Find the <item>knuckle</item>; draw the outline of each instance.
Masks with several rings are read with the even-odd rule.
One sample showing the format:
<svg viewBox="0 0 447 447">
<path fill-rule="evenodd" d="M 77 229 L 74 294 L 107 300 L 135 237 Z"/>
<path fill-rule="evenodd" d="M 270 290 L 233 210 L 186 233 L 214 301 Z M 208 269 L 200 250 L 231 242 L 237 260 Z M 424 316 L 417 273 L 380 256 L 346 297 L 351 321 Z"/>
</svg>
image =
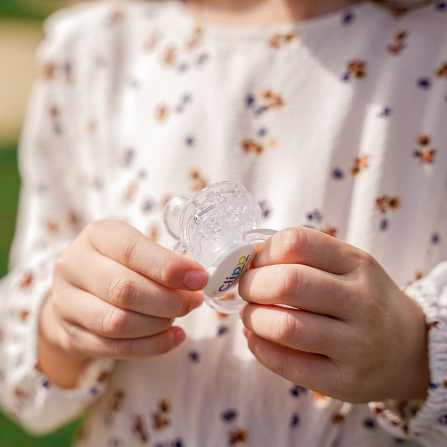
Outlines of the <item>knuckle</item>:
<svg viewBox="0 0 447 447">
<path fill-rule="evenodd" d="M 376 263 L 375 259 L 372 256 L 366 252 L 362 250 L 356 250 L 355 255 L 357 257 L 358 265 L 360 265 L 363 269 L 368 270 L 371 268 L 375 267 Z"/>
<path fill-rule="evenodd" d="M 287 352 L 283 348 L 279 347 L 276 351 L 275 355 L 273 359 L 273 370 L 279 374 L 279 375 L 284 376 L 288 372 L 289 364 L 289 357 Z"/>
<path fill-rule="evenodd" d="M 129 318 L 129 314 L 124 309 L 114 308 L 105 314 L 102 323 L 102 329 L 103 333 L 107 336 L 117 336 L 119 337 L 125 335 L 128 328 Z"/>
<path fill-rule="evenodd" d="M 188 296 L 184 296 L 182 295 L 176 302 L 176 306 L 174 311 L 176 316 L 180 317 L 186 315 L 192 310 L 193 306 L 193 300 L 188 298 L 190 297 Z"/>
<path fill-rule="evenodd" d="M 160 280 L 165 283 L 171 283 L 175 280 L 177 267 L 178 267 L 178 261 L 173 257 L 168 255 L 163 257 L 159 259 L 158 270 L 157 275 Z"/>
<path fill-rule="evenodd" d="M 131 235 L 127 236 L 120 241 L 117 246 L 118 255 L 118 259 L 125 265 L 129 265 L 136 253 L 136 252 L 140 238 L 138 235 Z"/>
<path fill-rule="evenodd" d="M 108 295 L 111 302 L 116 305 L 120 307 L 128 308 L 132 306 L 135 301 L 137 293 L 137 287 L 134 281 L 131 277 L 119 274 L 114 274 L 108 282 Z"/>
<path fill-rule="evenodd" d="M 299 274 L 296 268 L 292 265 L 283 265 L 278 276 L 278 280 L 277 299 L 278 299 L 285 303 L 293 302 L 296 295 L 298 291 L 299 278 Z"/>
<path fill-rule="evenodd" d="M 308 232 L 304 229 L 300 227 L 292 227 L 284 230 L 280 232 L 281 236 L 280 240 L 281 246 L 281 251 L 286 258 L 296 255 L 297 252 L 305 254 L 310 244 Z"/>
<path fill-rule="evenodd" d="M 281 312 L 279 323 L 277 326 L 277 332 L 276 336 L 279 342 L 285 344 L 290 344 L 298 337 L 299 327 L 295 318 L 294 318 L 288 311 Z"/>
<path fill-rule="evenodd" d="M 55 262 L 54 271 L 55 276 L 58 276 L 63 277 L 67 271 L 69 262 L 68 261 L 66 252 L 65 252 L 59 256 Z"/>
</svg>

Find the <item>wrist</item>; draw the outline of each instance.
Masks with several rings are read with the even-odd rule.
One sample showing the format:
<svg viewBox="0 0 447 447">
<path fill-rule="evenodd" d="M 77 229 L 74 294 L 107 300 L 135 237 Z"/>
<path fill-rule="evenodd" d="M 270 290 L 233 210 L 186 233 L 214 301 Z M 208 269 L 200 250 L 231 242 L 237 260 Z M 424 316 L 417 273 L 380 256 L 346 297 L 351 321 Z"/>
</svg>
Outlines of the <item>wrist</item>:
<svg viewBox="0 0 447 447">
<path fill-rule="evenodd" d="M 430 377 L 427 342 L 427 332 L 424 314 L 418 304 L 403 293 L 406 304 L 407 314 L 407 318 L 405 322 L 405 338 L 410 349 L 408 353 L 408 361 L 405 368 L 403 377 L 396 398 L 402 400 L 416 399 L 425 400 L 427 396 L 427 391 L 429 387 Z"/>
<path fill-rule="evenodd" d="M 41 312 L 39 326 L 37 354 L 38 354 L 39 364 L 40 369 L 46 374 L 50 382 L 62 388 L 75 388 L 78 377 L 89 357 L 73 355 L 67 352 L 60 345 L 57 341 L 56 334 L 61 332 L 62 328 L 58 325 L 56 317 L 52 311 L 50 300 L 49 296 L 44 303 Z"/>
</svg>

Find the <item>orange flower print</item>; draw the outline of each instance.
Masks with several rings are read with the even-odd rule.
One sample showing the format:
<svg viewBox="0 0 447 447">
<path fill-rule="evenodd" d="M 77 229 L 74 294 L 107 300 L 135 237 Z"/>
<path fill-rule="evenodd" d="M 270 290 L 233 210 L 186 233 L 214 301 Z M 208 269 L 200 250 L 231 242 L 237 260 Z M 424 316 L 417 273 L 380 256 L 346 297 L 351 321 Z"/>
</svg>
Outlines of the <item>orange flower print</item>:
<svg viewBox="0 0 447 447">
<path fill-rule="evenodd" d="M 158 407 L 159 405 L 159 411 L 163 413 L 169 413 L 171 408 L 170 402 L 165 399 L 163 399 L 159 402 Z"/>
<path fill-rule="evenodd" d="M 159 236 L 159 229 L 158 225 L 154 224 L 150 224 L 146 232 L 147 236 L 154 241 L 157 241 Z"/>
<path fill-rule="evenodd" d="M 404 16 L 405 15 L 409 12 L 409 9 L 405 7 L 397 6 L 392 6 L 391 9 L 392 13 L 395 18 L 399 18 Z"/>
<path fill-rule="evenodd" d="M 376 199 L 376 207 L 382 215 L 386 215 L 388 211 L 399 209 L 401 205 L 400 197 L 391 197 L 387 195 L 384 195 Z M 385 217 L 383 217 L 380 222 L 380 230 L 383 231 L 387 230 L 388 226 L 388 219 Z"/>
<path fill-rule="evenodd" d="M 421 279 L 424 275 L 424 272 L 421 270 L 416 270 L 414 274 L 414 279 L 417 280 Z"/>
<path fill-rule="evenodd" d="M 194 190 L 196 191 L 200 191 L 209 185 L 208 184 L 208 183 L 203 177 L 199 170 L 193 169 L 189 172 L 189 176 L 192 181 L 192 185 Z"/>
<path fill-rule="evenodd" d="M 336 237 L 337 233 L 337 228 L 329 226 L 330 227 L 326 227 L 322 232 L 330 236 L 335 237 Z"/>
<path fill-rule="evenodd" d="M 241 428 L 239 428 L 234 431 L 230 432 L 229 437 L 229 444 L 232 445 L 236 445 L 245 443 L 248 439 L 248 436 L 247 431 Z"/>
<path fill-rule="evenodd" d="M 285 44 L 290 42 L 294 40 L 297 36 L 295 32 L 291 32 L 289 33 L 277 34 L 273 35 L 269 40 L 268 38 L 267 45 L 271 48 L 275 48 L 275 49 L 279 48 Z"/>
<path fill-rule="evenodd" d="M 392 197 L 385 195 L 376 199 L 376 206 L 379 211 L 383 214 L 390 210 L 394 210 L 399 208 L 401 204 L 400 199 L 397 197 Z"/>
<path fill-rule="evenodd" d="M 135 416 L 134 421 L 133 427 L 133 431 L 137 436 L 138 437 L 140 442 L 144 444 L 148 444 L 149 438 L 147 431 L 145 429 L 142 417 L 140 416 Z"/>
<path fill-rule="evenodd" d="M 124 391 L 120 389 L 117 389 L 113 392 L 111 401 L 110 408 L 113 411 L 120 411 L 122 408 L 123 401 L 125 397 L 125 395 Z"/>
<path fill-rule="evenodd" d="M 39 71 L 40 73 L 40 77 L 44 79 L 45 80 L 49 80 L 54 79 L 56 70 L 56 65 L 50 62 L 48 62 L 40 67 Z"/>
<path fill-rule="evenodd" d="M 188 51 L 190 51 L 194 49 L 200 45 L 202 36 L 202 30 L 200 27 L 196 27 L 193 31 L 191 36 L 186 39 L 186 41 L 185 46 Z"/>
<path fill-rule="evenodd" d="M 153 426 L 154 430 L 160 430 L 165 428 L 169 426 L 171 422 L 168 415 L 171 410 L 171 406 L 168 400 L 162 399 L 158 404 L 158 410 L 152 414 Z"/>
<path fill-rule="evenodd" d="M 70 211 L 68 214 L 68 221 L 71 226 L 77 230 L 81 229 L 82 227 L 82 220 L 81 216 L 74 211 Z"/>
<path fill-rule="evenodd" d="M 29 314 L 30 313 L 26 310 L 22 310 L 24 311 L 20 312 L 19 317 L 22 322 L 26 322 L 28 318 Z"/>
<path fill-rule="evenodd" d="M 346 81 L 350 80 L 351 78 L 360 79 L 358 80 L 362 79 L 367 76 L 366 75 L 366 62 L 358 59 L 351 61 L 347 63 L 347 69 L 342 79 Z"/>
<path fill-rule="evenodd" d="M 384 404 L 380 403 L 372 403 L 371 406 L 373 415 L 376 416 L 383 415 L 384 411 L 385 413 L 385 408 Z"/>
<path fill-rule="evenodd" d="M 264 147 L 259 143 L 252 139 L 247 139 L 249 140 L 243 140 L 242 145 L 244 152 L 249 153 L 255 153 L 259 154 L 263 152 L 264 151 Z"/>
<path fill-rule="evenodd" d="M 441 77 L 447 78 L 447 63 L 443 63 L 436 71 L 435 73 L 436 77 L 443 78 Z"/>
<path fill-rule="evenodd" d="M 123 12 L 119 10 L 114 10 L 106 20 L 106 25 L 114 25 L 119 23 L 123 21 L 125 16 Z"/>
<path fill-rule="evenodd" d="M 161 53 L 160 58 L 161 64 L 167 68 L 171 68 L 175 66 L 176 65 L 177 57 L 177 50 L 176 48 L 172 46 L 167 46 Z"/>
<path fill-rule="evenodd" d="M 31 283 L 33 279 L 33 274 L 30 272 L 25 272 L 22 276 L 20 282 L 20 288 L 28 288 Z"/>
<path fill-rule="evenodd" d="M 109 377 L 109 373 L 107 371 L 103 371 L 99 373 L 96 380 L 101 383 L 105 382 L 108 378 Z"/>
<path fill-rule="evenodd" d="M 158 30 L 156 30 L 148 37 L 144 44 L 144 48 L 147 52 L 151 52 L 155 51 L 158 46 L 161 42 L 163 38 L 163 34 Z"/>
<path fill-rule="evenodd" d="M 14 393 L 18 400 L 22 401 L 27 399 L 29 396 L 27 392 L 19 388 L 16 388 L 14 391 Z"/>
<path fill-rule="evenodd" d="M 427 326 L 427 330 L 434 329 L 432 328 L 438 329 L 439 322 L 437 321 L 432 321 L 434 322 L 427 323 L 426 328 Z"/>
<path fill-rule="evenodd" d="M 156 107 L 155 112 L 155 118 L 156 120 L 159 124 L 163 124 L 167 119 L 169 115 L 169 108 L 166 104 L 161 104 Z"/>
<path fill-rule="evenodd" d="M 266 89 L 257 95 L 251 93 L 246 96 L 245 101 L 246 106 L 252 111 L 253 115 L 257 117 L 268 111 L 268 110 L 277 109 L 284 105 L 284 101 L 281 95 L 278 94 L 269 89 Z"/>
<path fill-rule="evenodd" d="M 332 422 L 334 425 L 338 425 L 344 421 L 345 417 L 345 416 L 340 413 L 338 413 L 334 415 L 332 419 Z"/>
<path fill-rule="evenodd" d="M 315 406 L 320 407 L 324 407 L 328 405 L 330 401 L 330 397 L 329 399 L 328 397 L 316 392 L 313 393 L 313 398 Z"/>
<path fill-rule="evenodd" d="M 50 234 L 57 234 L 59 230 L 59 226 L 58 225 L 54 220 L 50 219 L 49 218 L 46 222 L 46 227 Z"/>
<path fill-rule="evenodd" d="M 279 107 L 283 105 L 283 101 L 281 97 L 270 90 L 265 90 L 262 94 L 261 96 L 266 100 L 268 107 L 272 108 Z"/>
<path fill-rule="evenodd" d="M 224 319 L 228 318 L 228 315 L 226 314 L 221 313 L 217 311 L 215 311 L 215 314 L 218 319 Z"/>
<path fill-rule="evenodd" d="M 355 159 L 354 165 L 351 169 L 351 173 L 353 176 L 357 176 L 360 172 L 361 170 L 366 168 L 368 167 L 369 155 L 364 155 Z"/>
<path fill-rule="evenodd" d="M 123 193 L 123 202 L 128 204 L 134 202 L 139 187 L 139 183 L 135 180 L 130 182 L 124 190 Z"/>
<path fill-rule="evenodd" d="M 388 52 L 392 55 L 399 55 L 406 47 L 406 41 L 408 37 L 408 33 L 406 30 L 402 30 L 397 32 L 394 36 L 393 40 L 387 47 Z"/>
<path fill-rule="evenodd" d="M 417 158 L 421 164 L 430 164 L 434 162 L 434 157 L 436 153 L 435 149 L 430 146 L 431 140 L 430 136 L 426 134 L 423 134 L 418 137 L 417 141 L 419 148 L 413 151 L 413 156 Z"/>
</svg>

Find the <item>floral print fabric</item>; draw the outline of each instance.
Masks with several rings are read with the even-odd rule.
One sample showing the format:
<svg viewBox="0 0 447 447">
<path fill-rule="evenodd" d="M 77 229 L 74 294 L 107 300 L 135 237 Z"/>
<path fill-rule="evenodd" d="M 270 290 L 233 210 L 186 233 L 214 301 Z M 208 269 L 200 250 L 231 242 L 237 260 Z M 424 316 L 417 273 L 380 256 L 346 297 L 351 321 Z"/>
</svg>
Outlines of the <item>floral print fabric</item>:
<svg viewBox="0 0 447 447">
<path fill-rule="evenodd" d="M 179 0 L 105 2 L 81 4 L 60 12 L 47 21 L 47 38 L 39 50 L 40 75 L 35 87 L 21 144 L 22 197 L 10 273 L 0 284 L 0 399 L 5 409 L 34 431 L 49 431 L 91 405 L 91 413 L 76 443 L 81 447 L 150 445 L 155 447 L 242 446 L 339 446 L 446 445 L 447 435 L 445 339 L 447 330 L 443 320 L 447 306 L 441 291 L 447 282 L 446 182 L 447 150 L 447 6 L 442 1 L 414 12 L 385 10 L 365 0 L 346 10 L 297 24 L 283 24 L 262 28 L 230 28 L 199 21 Z M 277 229 L 298 225 L 315 228 L 372 253 L 398 285 L 406 288 L 426 312 L 429 330 L 432 376 L 430 396 L 426 402 L 392 402 L 351 405 L 325 397 L 282 379 L 261 366 L 248 350 L 238 316 L 225 317 L 204 306 L 175 322 L 186 330 L 186 343 L 168 354 L 144 360 L 112 362 L 94 359 L 74 390 L 64 392 L 51 384 L 40 370 L 35 353 L 39 307 L 51 287 L 52 270 L 57 257 L 88 221 L 120 218 L 168 248 L 175 244 L 160 220 L 163 206 L 174 194 L 191 195 L 210 184 L 228 179 L 244 184 L 261 204 L 265 227 Z"/>
</svg>

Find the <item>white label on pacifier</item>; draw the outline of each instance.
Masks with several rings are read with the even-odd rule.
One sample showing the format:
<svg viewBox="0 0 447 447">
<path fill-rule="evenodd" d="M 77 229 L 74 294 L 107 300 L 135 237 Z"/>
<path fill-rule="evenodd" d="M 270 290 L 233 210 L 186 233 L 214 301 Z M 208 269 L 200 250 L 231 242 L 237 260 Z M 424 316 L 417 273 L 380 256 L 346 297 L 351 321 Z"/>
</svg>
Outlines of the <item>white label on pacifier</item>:
<svg viewBox="0 0 447 447">
<path fill-rule="evenodd" d="M 256 248 L 251 244 L 244 244 L 243 246 L 235 244 L 224 251 L 213 263 L 208 269 L 209 278 L 207 286 L 204 291 L 207 296 L 212 297 L 218 297 L 227 293 L 231 288 L 237 284 L 243 272 L 248 270 L 256 252 Z"/>
</svg>

